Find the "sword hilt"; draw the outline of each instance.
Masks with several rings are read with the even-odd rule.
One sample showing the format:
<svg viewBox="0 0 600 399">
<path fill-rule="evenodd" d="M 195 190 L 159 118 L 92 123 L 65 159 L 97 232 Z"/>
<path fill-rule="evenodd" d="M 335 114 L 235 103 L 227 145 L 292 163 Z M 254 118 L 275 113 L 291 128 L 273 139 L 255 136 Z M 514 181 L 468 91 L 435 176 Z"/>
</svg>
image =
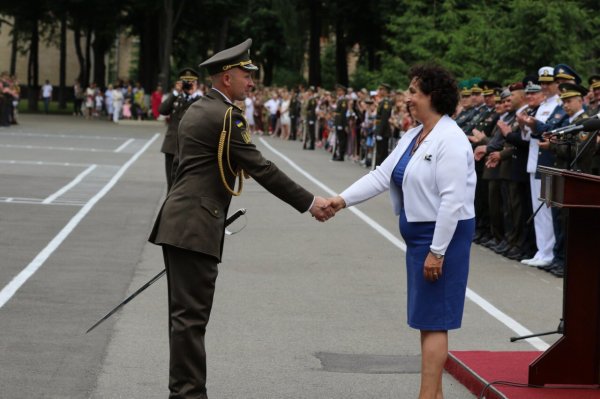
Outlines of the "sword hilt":
<svg viewBox="0 0 600 399">
<path fill-rule="evenodd" d="M 225 227 L 229 226 L 232 223 L 247 212 L 245 208 L 241 208 L 238 210 L 232 215 L 228 218 L 226 219 L 225 223 Z"/>
</svg>

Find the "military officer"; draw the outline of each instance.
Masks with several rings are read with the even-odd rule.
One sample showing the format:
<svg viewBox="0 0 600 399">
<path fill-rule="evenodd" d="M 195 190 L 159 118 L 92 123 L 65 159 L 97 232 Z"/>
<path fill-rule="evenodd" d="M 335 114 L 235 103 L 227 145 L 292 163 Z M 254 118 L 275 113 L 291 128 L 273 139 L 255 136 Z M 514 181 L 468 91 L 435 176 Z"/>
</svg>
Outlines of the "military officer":
<svg viewBox="0 0 600 399">
<path fill-rule="evenodd" d="M 168 284 L 170 337 L 169 398 L 206 399 L 206 360 L 204 337 L 211 310 L 219 264 L 222 254 L 226 216 L 232 196 L 241 194 L 243 178 L 246 173 L 273 194 L 300 212 L 308 211 L 321 222 L 334 215 L 327 200 L 314 196 L 289 178 L 272 163 L 264 158 L 254 145 L 241 109 L 234 105 L 234 101 L 243 101 L 254 86 L 252 73 L 258 69 L 251 61 L 249 51 L 253 40 L 249 39 L 242 43 L 218 53 L 199 65 L 207 68 L 212 80 L 212 89 L 198 101 L 192 104 L 180 122 L 177 143 L 179 162 L 172 186 L 159 212 L 149 241 L 162 246 Z M 239 179 L 237 190 L 234 184 Z"/>
<path fill-rule="evenodd" d="M 464 80 L 459 82 L 458 86 L 459 88 L 460 100 L 459 104 L 461 108 L 455 118 L 455 122 L 462 128 L 465 123 L 469 120 L 473 111 L 471 100 L 470 80 Z"/>
<path fill-rule="evenodd" d="M 561 106 L 561 101 L 558 94 L 558 87 L 554 81 L 554 67 L 545 66 L 538 69 L 538 77 L 544 99 L 539 105 L 534 116 L 519 116 L 521 122 L 526 125 L 525 134 L 525 139 L 529 141 L 529 154 L 527 166 L 527 170 L 530 174 L 530 179 L 532 207 L 535 211 L 539 208 L 534 220 L 537 251 L 533 258 L 521 260 L 521 262 L 528 265 L 537 267 L 550 265 L 554 259 L 553 248 L 555 244 L 555 239 L 553 227 L 552 212 L 550 208 L 544 205 L 540 206 L 541 177 L 537 171 L 538 165 L 552 166 L 554 157 L 550 151 L 539 147 L 539 142 L 543 139 L 542 134 L 547 131 L 549 126 L 555 126 L 566 114 Z"/>
<path fill-rule="evenodd" d="M 308 97 L 306 108 L 306 133 L 304 142 L 303 149 L 314 150 L 315 148 L 315 136 L 317 121 L 317 97 L 315 93 L 315 88 L 311 85 L 306 92 L 307 99 Z"/>
<path fill-rule="evenodd" d="M 595 102 L 596 106 L 587 112 L 591 115 L 597 115 L 600 111 L 600 75 L 592 75 L 588 80 L 589 87 L 596 101 Z M 596 151 L 593 158 L 592 165 L 591 173 L 596 175 L 600 175 L 600 133 L 596 137 Z"/>
<path fill-rule="evenodd" d="M 472 109 L 472 113 L 470 117 L 461 127 L 464 132 L 468 135 L 472 135 L 472 131 L 480 120 L 483 115 L 482 114 L 488 109 L 485 105 L 484 98 L 482 93 L 483 91 L 479 83 L 482 82 L 482 78 L 473 78 L 470 80 L 471 84 L 471 97 L 470 95 Z"/>
<path fill-rule="evenodd" d="M 176 152 L 176 137 L 180 121 L 184 114 L 191 104 L 195 102 L 200 96 L 198 89 L 198 74 L 193 68 L 185 68 L 180 71 L 178 80 L 175 84 L 174 90 L 168 96 L 159 106 L 159 113 L 168 117 L 167 126 L 167 131 L 160 151 L 165 154 L 165 165 L 168 190 L 171 189 L 174 170 L 173 165 Z"/>
<path fill-rule="evenodd" d="M 375 123 L 375 130 L 374 134 L 375 138 L 376 154 L 375 166 L 381 165 L 381 164 L 385 158 L 387 158 L 389 151 L 389 143 L 391 135 L 391 126 L 389 121 L 392 109 L 392 102 L 389 97 L 391 89 L 390 85 L 386 83 L 381 83 L 378 89 L 380 101 L 377 108 Z"/>
<path fill-rule="evenodd" d="M 472 127 L 468 138 L 474 148 L 488 140 L 499 117 L 496 111 L 495 89 L 501 86 L 500 84 L 492 81 L 480 81 L 477 86 L 481 91 L 481 96 L 483 99 L 483 104 L 477 115 L 469 124 Z M 477 223 L 475 241 L 487 247 L 496 246 L 500 243 L 492 235 L 490 231 L 490 223 L 488 197 L 488 181 L 482 178 L 485 161 L 481 159 L 475 162 L 475 169 L 477 176 L 477 181 L 475 195 L 475 208 Z M 471 92 L 475 89 L 474 85 Z"/>
<path fill-rule="evenodd" d="M 554 167 L 562 169 L 570 169 L 570 164 L 575 158 L 577 153 L 581 152 L 586 142 L 592 135 L 588 132 L 580 132 L 572 138 L 568 137 L 563 140 L 549 134 L 545 134 L 546 141 L 539 143 L 540 148 L 548 149 L 555 154 Z M 578 122 L 588 117 L 583 107 L 583 98 L 587 93 L 587 89 L 575 83 L 561 83 L 559 87 L 560 95 L 567 117 L 558 127 L 567 126 Z M 558 277 L 563 277 L 565 261 L 565 246 L 566 212 L 561 208 L 552 208 L 554 232 L 556 240 L 554 251 L 555 255 L 551 265 L 539 267 Z M 589 146 L 581 156 L 577 165 L 581 166 L 582 171 L 590 173 L 594 148 Z"/>
<path fill-rule="evenodd" d="M 348 118 L 347 119 L 348 101 L 346 97 L 347 88 L 340 84 L 336 85 L 337 98 L 336 107 L 334 113 L 334 123 L 336 144 L 333 152 L 332 161 L 343 161 L 347 150 Z"/>
</svg>

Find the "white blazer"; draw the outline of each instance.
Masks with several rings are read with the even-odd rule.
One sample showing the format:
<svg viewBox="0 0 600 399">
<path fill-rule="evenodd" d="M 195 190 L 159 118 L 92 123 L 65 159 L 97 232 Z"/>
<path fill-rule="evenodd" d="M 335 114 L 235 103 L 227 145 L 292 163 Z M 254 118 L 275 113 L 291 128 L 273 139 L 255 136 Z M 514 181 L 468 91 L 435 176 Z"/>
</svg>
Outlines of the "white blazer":
<svg viewBox="0 0 600 399">
<path fill-rule="evenodd" d="M 406 168 L 401 189 L 392 180 L 393 170 L 413 139 L 422 131 L 422 125 L 412 129 L 405 133 L 394 150 L 383 162 L 380 166 L 354 183 L 340 194 L 348 206 L 359 204 L 385 191 L 390 190 L 394 213 L 399 216 L 403 203 L 408 222 L 436 221 L 431 251 L 444 254 L 453 236 L 459 220 L 471 219 L 475 216 L 474 201 L 476 178 L 472 148 L 465 134 L 451 118 L 444 115 L 414 153 Z"/>
</svg>

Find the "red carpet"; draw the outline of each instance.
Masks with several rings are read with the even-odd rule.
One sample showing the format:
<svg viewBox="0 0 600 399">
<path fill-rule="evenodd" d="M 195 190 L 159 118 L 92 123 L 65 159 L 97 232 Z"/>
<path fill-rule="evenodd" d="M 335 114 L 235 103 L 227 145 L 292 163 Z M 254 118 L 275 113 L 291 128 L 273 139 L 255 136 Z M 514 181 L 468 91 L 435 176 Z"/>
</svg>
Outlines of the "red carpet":
<svg viewBox="0 0 600 399">
<path fill-rule="evenodd" d="M 445 369 L 478 397 L 488 383 L 496 381 L 507 381 L 524 384 L 528 382 L 528 366 L 542 352 L 518 352 L 462 351 L 451 351 Z M 600 389 L 595 386 L 589 387 L 597 389 L 577 389 L 573 388 L 561 389 L 556 386 L 547 389 L 515 387 L 496 384 L 487 389 L 484 397 L 488 399 L 600 399 Z"/>
</svg>

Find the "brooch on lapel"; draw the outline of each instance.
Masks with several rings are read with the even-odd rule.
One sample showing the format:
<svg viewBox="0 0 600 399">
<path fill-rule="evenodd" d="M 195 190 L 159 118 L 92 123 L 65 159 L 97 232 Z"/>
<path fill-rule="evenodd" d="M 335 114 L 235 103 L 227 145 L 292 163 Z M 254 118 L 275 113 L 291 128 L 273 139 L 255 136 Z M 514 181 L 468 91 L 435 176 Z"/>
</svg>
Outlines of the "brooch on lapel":
<svg viewBox="0 0 600 399">
<path fill-rule="evenodd" d="M 432 158 L 432 154 L 427 154 L 424 156 L 424 160 L 429 161 L 431 161 Z"/>
</svg>

